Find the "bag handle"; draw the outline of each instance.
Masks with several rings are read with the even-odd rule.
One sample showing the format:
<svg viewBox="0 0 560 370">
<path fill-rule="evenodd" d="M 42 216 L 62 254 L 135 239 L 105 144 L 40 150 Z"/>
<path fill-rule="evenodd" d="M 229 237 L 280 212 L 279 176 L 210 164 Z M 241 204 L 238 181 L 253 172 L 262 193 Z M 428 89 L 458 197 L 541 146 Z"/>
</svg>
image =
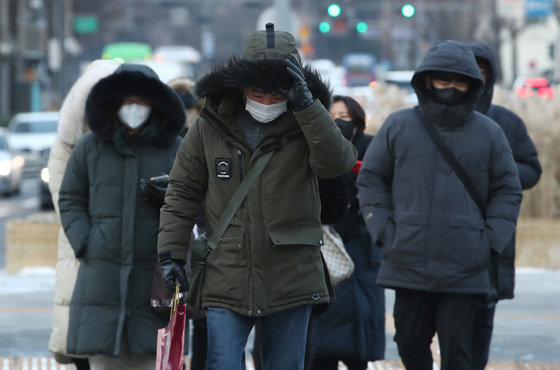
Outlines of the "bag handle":
<svg viewBox="0 0 560 370">
<path fill-rule="evenodd" d="M 262 172 L 274 152 L 273 150 L 264 154 L 257 159 L 253 168 L 251 168 L 236 190 L 217 224 L 216 228 L 207 242 L 208 247 L 211 251 L 215 249 L 219 240 L 222 236 L 237 210 L 241 204 L 250 189 Z"/>
<path fill-rule="evenodd" d="M 181 292 L 180 294 L 179 284 L 176 284 L 175 289 L 175 291 L 172 298 L 172 305 L 170 311 L 170 315 L 169 320 L 171 320 L 173 316 L 174 311 L 176 310 L 178 305 L 180 302 Z"/>
<path fill-rule="evenodd" d="M 476 204 L 484 219 L 486 216 L 486 208 L 485 203 L 473 184 L 470 178 L 464 169 L 458 161 L 453 155 L 443 141 L 443 140 L 435 128 L 418 106 L 415 107 L 415 111 L 434 143 L 444 158 L 452 168 L 463 184 L 473 200 Z"/>
</svg>

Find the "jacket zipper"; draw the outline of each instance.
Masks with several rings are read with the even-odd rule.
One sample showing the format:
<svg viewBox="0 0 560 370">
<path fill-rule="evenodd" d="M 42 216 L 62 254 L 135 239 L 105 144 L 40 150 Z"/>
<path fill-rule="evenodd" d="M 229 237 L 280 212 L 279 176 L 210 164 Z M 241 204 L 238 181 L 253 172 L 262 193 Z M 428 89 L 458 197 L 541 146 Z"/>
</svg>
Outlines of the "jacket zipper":
<svg viewBox="0 0 560 370">
<path fill-rule="evenodd" d="M 239 149 L 237 149 L 237 153 L 239 168 L 239 183 L 240 185 L 243 180 L 243 164 L 242 151 Z M 240 206 L 240 208 L 244 208 L 245 200 L 243 200 Z"/>
</svg>

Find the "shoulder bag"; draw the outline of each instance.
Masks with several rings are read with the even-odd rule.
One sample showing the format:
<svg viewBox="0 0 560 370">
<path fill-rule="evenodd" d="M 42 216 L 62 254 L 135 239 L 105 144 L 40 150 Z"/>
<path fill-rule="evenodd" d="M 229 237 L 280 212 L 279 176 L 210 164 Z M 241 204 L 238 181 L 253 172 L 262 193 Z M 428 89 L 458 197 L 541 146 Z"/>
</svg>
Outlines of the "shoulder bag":
<svg viewBox="0 0 560 370">
<path fill-rule="evenodd" d="M 484 220 L 486 216 L 486 208 L 485 203 L 480 195 L 476 190 L 470 178 L 464 169 L 458 161 L 453 155 L 443 141 L 443 140 L 433 125 L 428 120 L 424 113 L 420 111 L 420 107 L 416 107 L 415 110 L 421 121 L 431 138 L 433 142 L 444 158 L 455 172 L 476 204 L 480 211 Z"/>
<path fill-rule="evenodd" d="M 464 169 L 458 161 L 452 154 L 435 128 L 428 120 L 424 113 L 420 111 L 420 107 L 416 107 L 415 110 L 425 128 L 436 146 L 444 158 L 455 172 L 478 207 L 483 219 L 486 220 L 486 204 L 474 186 L 470 178 Z M 498 255 L 492 252 L 491 251 L 490 260 L 489 272 L 490 288 L 487 297 L 487 303 L 490 308 L 498 299 L 498 287 L 499 283 L 498 272 Z"/>
<path fill-rule="evenodd" d="M 332 285 L 335 286 L 344 280 L 350 277 L 354 271 L 355 266 L 350 256 L 346 250 L 342 238 L 332 226 L 328 225 L 322 225 L 323 233 L 323 243 L 321 250 L 329 275 Z"/>
</svg>

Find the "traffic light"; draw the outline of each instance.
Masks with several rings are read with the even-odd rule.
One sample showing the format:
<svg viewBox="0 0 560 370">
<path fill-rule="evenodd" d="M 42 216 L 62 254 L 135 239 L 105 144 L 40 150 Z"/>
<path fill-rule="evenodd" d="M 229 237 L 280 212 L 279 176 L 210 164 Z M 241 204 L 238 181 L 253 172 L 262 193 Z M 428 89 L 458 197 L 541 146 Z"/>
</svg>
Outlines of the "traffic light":
<svg viewBox="0 0 560 370">
<path fill-rule="evenodd" d="M 406 4 L 401 7 L 401 13 L 404 17 L 409 18 L 413 17 L 415 13 L 415 7 L 412 5 L 410 4 Z"/>
<path fill-rule="evenodd" d="M 327 12 L 329 16 L 334 17 L 338 17 L 341 13 L 341 8 L 338 4 L 334 3 L 330 5 L 329 5 L 327 9 Z"/>
<path fill-rule="evenodd" d="M 321 33 L 327 33 L 329 32 L 331 27 L 329 23 L 325 21 L 324 21 L 320 23 L 318 28 Z"/>
<path fill-rule="evenodd" d="M 368 30 L 368 26 L 366 22 L 361 21 L 356 24 L 356 31 L 359 33 L 364 33 Z"/>
</svg>

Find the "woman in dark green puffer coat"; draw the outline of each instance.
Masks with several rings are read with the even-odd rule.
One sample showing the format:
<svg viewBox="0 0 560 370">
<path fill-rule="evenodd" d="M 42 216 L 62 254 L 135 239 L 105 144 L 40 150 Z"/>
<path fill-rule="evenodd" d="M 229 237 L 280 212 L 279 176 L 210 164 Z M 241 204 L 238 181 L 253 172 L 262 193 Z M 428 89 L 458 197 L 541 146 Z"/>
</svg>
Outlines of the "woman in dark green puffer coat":
<svg viewBox="0 0 560 370">
<path fill-rule="evenodd" d="M 184 110 L 179 96 L 159 79 L 151 69 L 142 65 L 124 64 L 111 75 L 99 81 L 92 89 L 86 103 L 86 117 L 91 130 L 77 143 L 68 162 L 60 191 L 59 204 L 62 224 L 76 256 L 81 262 L 71 303 L 67 346 L 70 354 L 88 354 L 93 369 L 113 369 L 117 368 L 154 369 L 157 329 L 166 325 L 166 320 L 157 315 L 150 307 L 152 275 L 156 260 L 156 250 L 159 222 L 159 208 L 162 197 L 152 186 L 140 186 L 146 179 L 169 172 L 181 139 L 177 136 L 185 122 Z"/>
</svg>

